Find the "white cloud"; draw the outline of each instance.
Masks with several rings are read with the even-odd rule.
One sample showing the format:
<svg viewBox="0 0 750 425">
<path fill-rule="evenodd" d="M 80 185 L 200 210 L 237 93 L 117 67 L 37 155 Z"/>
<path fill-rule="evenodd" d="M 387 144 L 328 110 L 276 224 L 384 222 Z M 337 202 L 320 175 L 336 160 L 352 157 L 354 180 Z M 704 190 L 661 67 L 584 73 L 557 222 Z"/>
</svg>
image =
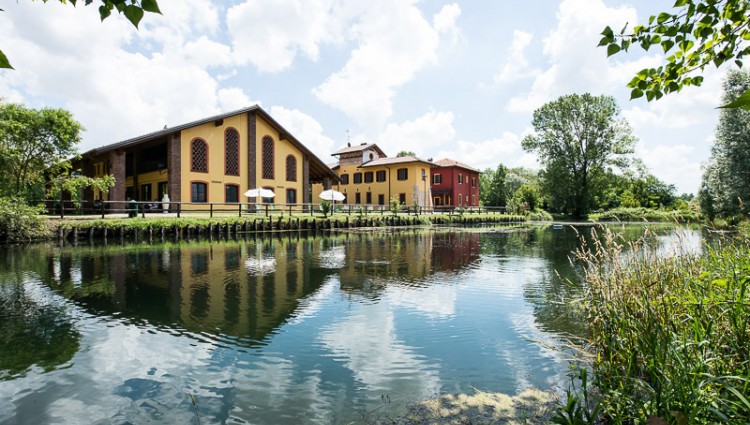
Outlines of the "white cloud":
<svg viewBox="0 0 750 425">
<path fill-rule="evenodd" d="M 277 72 L 288 68 L 293 62 L 298 52 L 302 52 L 310 59 L 317 60 L 321 43 L 333 41 L 339 37 L 339 25 L 336 17 L 332 12 L 333 2 L 329 0 L 250 0 L 229 8 L 227 15 L 227 23 L 234 50 L 239 60 L 250 62 L 261 72 Z"/>
<path fill-rule="evenodd" d="M 523 136 L 508 132 L 504 132 L 500 137 L 477 142 L 461 140 L 445 149 L 441 150 L 435 159 L 449 158 L 460 161 L 479 169 L 495 168 L 500 164 L 510 167 L 519 167 L 538 168 L 535 155 L 525 153 L 521 147 L 521 140 Z"/>
<path fill-rule="evenodd" d="M 525 53 L 525 51 L 533 39 L 533 34 L 524 31 L 514 30 L 513 37 L 511 44 L 508 48 L 508 60 L 501 70 L 495 75 L 493 79 L 496 84 L 508 84 L 520 80 L 533 77 L 540 71 L 530 68 Z"/>
<path fill-rule="evenodd" d="M 8 89 L 11 94 L 22 93 L 26 104 L 45 106 L 51 104 L 69 109 L 86 128 L 80 148 L 86 150 L 158 129 L 165 125 L 174 125 L 218 112 L 226 104 L 235 104 L 246 100 L 235 89 L 219 90 L 217 81 L 206 68 L 230 64 L 229 48 L 199 33 L 217 25 L 216 10 L 200 1 L 191 0 L 183 2 L 165 2 L 161 5 L 164 15 L 146 14 L 138 32 L 121 16 L 114 15 L 100 24 L 96 7 L 74 7 L 57 3 L 21 3 L 1 15 L 0 34 L 7 44 L 3 46 L 12 59 L 17 70 L 3 75 L 1 86 Z M 139 50 L 133 50 L 133 41 L 138 41 Z"/>
<path fill-rule="evenodd" d="M 549 63 L 548 68 L 537 75 L 529 92 L 511 99 L 508 104 L 508 110 L 516 112 L 530 112 L 547 102 L 565 94 L 589 92 L 599 94 L 624 85 L 628 79 L 620 79 L 623 71 L 631 68 L 614 65 L 607 59 L 605 50 L 595 47 L 601 37 L 600 32 L 608 25 L 619 28 L 627 22 L 637 22 L 636 10 L 631 7 L 609 8 L 600 0 L 563 0 L 557 12 L 558 25 L 543 41 L 543 52 Z"/>
<path fill-rule="evenodd" d="M 677 183 L 678 192 L 689 192 L 696 193 L 699 188 L 702 174 L 700 162 L 694 160 L 691 155 L 695 148 L 687 144 L 667 145 L 659 145 L 652 147 L 648 147 L 640 142 L 636 149 L 637 153 L 655 176 L 666 183 Z"/>
<path fill-rule="evenodd" d="M 431 111 L 415 119 L 399 124 L 392 123 L 388 124 L 385 130 L 376 138 L 376 142 L 385 152 L 391 156 L 402 150 L 411 150 L 421 157 L 426 158 L 433 155 L 439 148 L 451 142 L 455 136 L 455 130 L 453 126 L 454 116 L 453 112 L 443 112 Z"/>
<path fill-rule="evenodd" d="M 436 62 L 442 34 L 454 35 L 453 29 L 460 10 L 457 5 L 447 5 L 435 16 L 435 28 L 426 20 L 413 1 L 386 0 L 372 3 L 362 10 L 350 32 L 359 45 L 352 52 L 347 64 L 312 91 L 323 102 L 346 113 L 361 125 L 373 127 L 385 121 L 392 113 L 392 102 L 397 88 L 413 79 L 418 71 Z"/>
<path fill-rule="evenodd" d="M 242 89 L 234 87 L 228 88 L 219 89 L 217 95 L 221 111 L 230 111 L 257 104 L 261 102 L 251 100 Z"/>
<path fill-rule="evenodd" d="M 270 113 L 275 119 L 306 147 L 316 155 L 317 157 L 325 162 L 330 162 L 330 155 L 335 149 L 335 142 L 330 138 L 323 134 L 323 129 L 319 122 L 312 117 L 296 109 L 287 109 L 281 106 L 275 106 L 271 108 Z"/>
</svg>

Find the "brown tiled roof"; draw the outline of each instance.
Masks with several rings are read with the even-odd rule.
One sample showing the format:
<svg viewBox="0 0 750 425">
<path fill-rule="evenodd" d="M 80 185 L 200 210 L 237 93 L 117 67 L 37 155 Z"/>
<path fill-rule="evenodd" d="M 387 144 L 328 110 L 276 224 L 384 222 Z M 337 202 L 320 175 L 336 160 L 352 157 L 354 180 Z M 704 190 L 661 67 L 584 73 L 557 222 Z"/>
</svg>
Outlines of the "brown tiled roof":
<svg viewBox="0 0 750 425">
<path fill-rule="evenodd" d="M 435 165 L 434 163 L 412 156 L 403 156 L 405 157 L 383 158 L 379 158 L 360 165 L 360 168 L 380 166 L 418 162 L 427 164 L 431 166 Z"/>
<path fill-rule="evenodd" d="M 349 153 L 359 152 L 368 149 L 373 148 L 378 151 L 381 156 L 386 156 L 385 153 L 374 143 L 369 144 L 366 143 L 358 145 L 345 147 L 334 153 L 331 155 L 339 155 Z"/>
<path fill-rule="evenodd" d="M 446 158 L 435 162 L 439 166 L 444 167 L 453 166 L 462 168 L 480 173 L 481 171 L 464 163 L 450 159 Z"/>
<path fill-rule="evenodd" d="M 274 129 L 278 131 L 282 138 L 290 141 L 304 153 L 310 157 L 310 175 L 316 180 L 326 177 L 331 177 L 335 182 L 339 180 L 338 176 L 322 161 L 293 136 L 264 110 L 258 104 L 248 107 L 175 126 L 165 128 L 161 130 L 150 133 L 87 151 L 83 156 L 96 156 L 114 150 L 127 148 L 141 143 L 150 141 L 190 128 L 248 112 L 255 112 L 270 124 Z"/>
</svg>

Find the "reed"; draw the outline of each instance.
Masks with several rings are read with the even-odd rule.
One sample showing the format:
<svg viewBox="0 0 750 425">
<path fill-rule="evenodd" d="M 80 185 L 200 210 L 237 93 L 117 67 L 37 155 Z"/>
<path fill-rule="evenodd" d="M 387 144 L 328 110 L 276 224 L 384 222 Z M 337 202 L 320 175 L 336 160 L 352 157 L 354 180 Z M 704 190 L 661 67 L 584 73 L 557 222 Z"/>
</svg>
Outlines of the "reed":
<svg viewBox="0 0 750 425">
<path fill-rule="evenodd" d="M 596 397 L 597 418 L 574 423 L 649 424 L 722 423 L 750 423 L 750 298 L 750 245 L 746 239 L 704 246 L 701 254 L 688 253 L 684 243 L 677 243 L 669 253 L 658 247 L 649 233 L 637 242 L 625 242 L 609 230 L 604 228 L 576 252 L 574 257 L 583 264 L 585 282 L 583 296 L 576 310 L 590 326 L 590 340 L 585 349 L 591 355 L 592 387 L 587 390 Z M 569 417 L 571 406 L 561 406 L 557 418 Z M 573 394 L 575 403 L 584 398 L 581 394 Z M 587 410 L 591 406 L 578 406 Z"/>
</svg>

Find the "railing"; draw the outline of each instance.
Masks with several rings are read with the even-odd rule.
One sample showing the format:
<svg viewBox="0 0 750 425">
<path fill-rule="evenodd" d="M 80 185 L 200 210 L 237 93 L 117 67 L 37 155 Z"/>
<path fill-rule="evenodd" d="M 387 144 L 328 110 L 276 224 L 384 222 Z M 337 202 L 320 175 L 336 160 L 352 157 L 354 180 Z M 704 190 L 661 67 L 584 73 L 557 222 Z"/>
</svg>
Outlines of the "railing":
<svg viewBox="0 0 750 425">
<path fill-rule="evenodd" d="M 164 214 L 179 216 L 188 215 L 228 216 L 284 214 L 292 215 L 297 214 L 313 215 L 322 212 L 321 203 L 297 203 L 293 204 L 273 203 L 265 203 L 171 202 L 167 203 L 138 201 L 75 201 L 45 200 L 43 202 L 47 209 L 47 214 L 63 218 L 71 216 L 83 216 L 118 217 L 124 215 L 130 217 L 153 217 Z M 475 214 L 506 213 L 505 207 L 457 207 L 449 206 L 419 207 L 402 205 L 395 213 L 411 215 L 430 214 Z M 357 205 L 336 203 L 331 205 L 330 213 L 368 215 L 374 214 L 378 215 L 393 214 L 390 205 Z"/>
</svg>

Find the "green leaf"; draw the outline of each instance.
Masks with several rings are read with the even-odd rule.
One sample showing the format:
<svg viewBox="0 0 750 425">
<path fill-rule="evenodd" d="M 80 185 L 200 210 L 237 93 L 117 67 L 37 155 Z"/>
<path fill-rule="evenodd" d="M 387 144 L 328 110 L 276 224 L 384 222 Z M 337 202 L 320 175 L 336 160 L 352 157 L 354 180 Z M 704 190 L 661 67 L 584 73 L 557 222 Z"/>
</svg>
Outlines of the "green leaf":
<svg viewBox="0 0 750 425">
<path fill-rule="evenodd" d="M 659 14 L 657 18 L 657 23 L 660 24 L 664 23 L 666 21 L 673 16 L 669 13 L 663 12 Z"/>
<path fill-rule="evenodd" d="M 634 88 L 631 92 L 631 95 L 630 100 L 636 99 L 642 97 L 644 94 L 642 90 L 638 88 Z"/>
<path fill-rule="evenodd" d="M 737 109 L 750 110 L 750 88 L 732 102 L 725 105 L 720 106 L 719 108 L 733 109 Z"/>
<path fill-rule="evenodd" d="M 161 13 L 156 0 L 142 0 L 141 6 L 144 11 L 161 14 Z"/>
<path fill-rule="evenodd" d="M 11 69 L 15 69 L 10 65 L 9 61 L 3 52 L 0 49 L 0 68 Z"/>
<path fill-rule="evenodd" d="M 137 28 L 139 23 L 142 18 L 144 14 L 143 9 L 137 6 L 133 5 L 125 5 L 123 12 L 127 19 Z"/>
<path fill-rule="evenodd" d="M 607 55 L 608 57 L 613 55 L 620 51 L 622 49 L 616 44 L 610 44 L 608 47 L 607 51 Z"/>
<path fill-rule="evenodd" d="M 684 6 L 687 2 L 687 0 L 677 0 L 674 5 L 673 7 L 676 8 Z"/>
<path fill-rule="evenodd" d="M 108 17 L 109 17 L 111 13 L 111 9 L 104 5 L 99 6 L 99 12 L 101 21 L 103 21 Z"/>
<path fill-rule="evenodd" d="M 613 38 L 614 36 L 613 30 L 608 26 L 602 31 L 601 35 L 602 35 L 609 38 Z"/>
<path fill-rule="evenodd" d="M 665 53 L 666 53 L 674 46 L 674 42 L 671 40 L 664 40 L 661 44 L 663 48 Z"/>
</svg>

